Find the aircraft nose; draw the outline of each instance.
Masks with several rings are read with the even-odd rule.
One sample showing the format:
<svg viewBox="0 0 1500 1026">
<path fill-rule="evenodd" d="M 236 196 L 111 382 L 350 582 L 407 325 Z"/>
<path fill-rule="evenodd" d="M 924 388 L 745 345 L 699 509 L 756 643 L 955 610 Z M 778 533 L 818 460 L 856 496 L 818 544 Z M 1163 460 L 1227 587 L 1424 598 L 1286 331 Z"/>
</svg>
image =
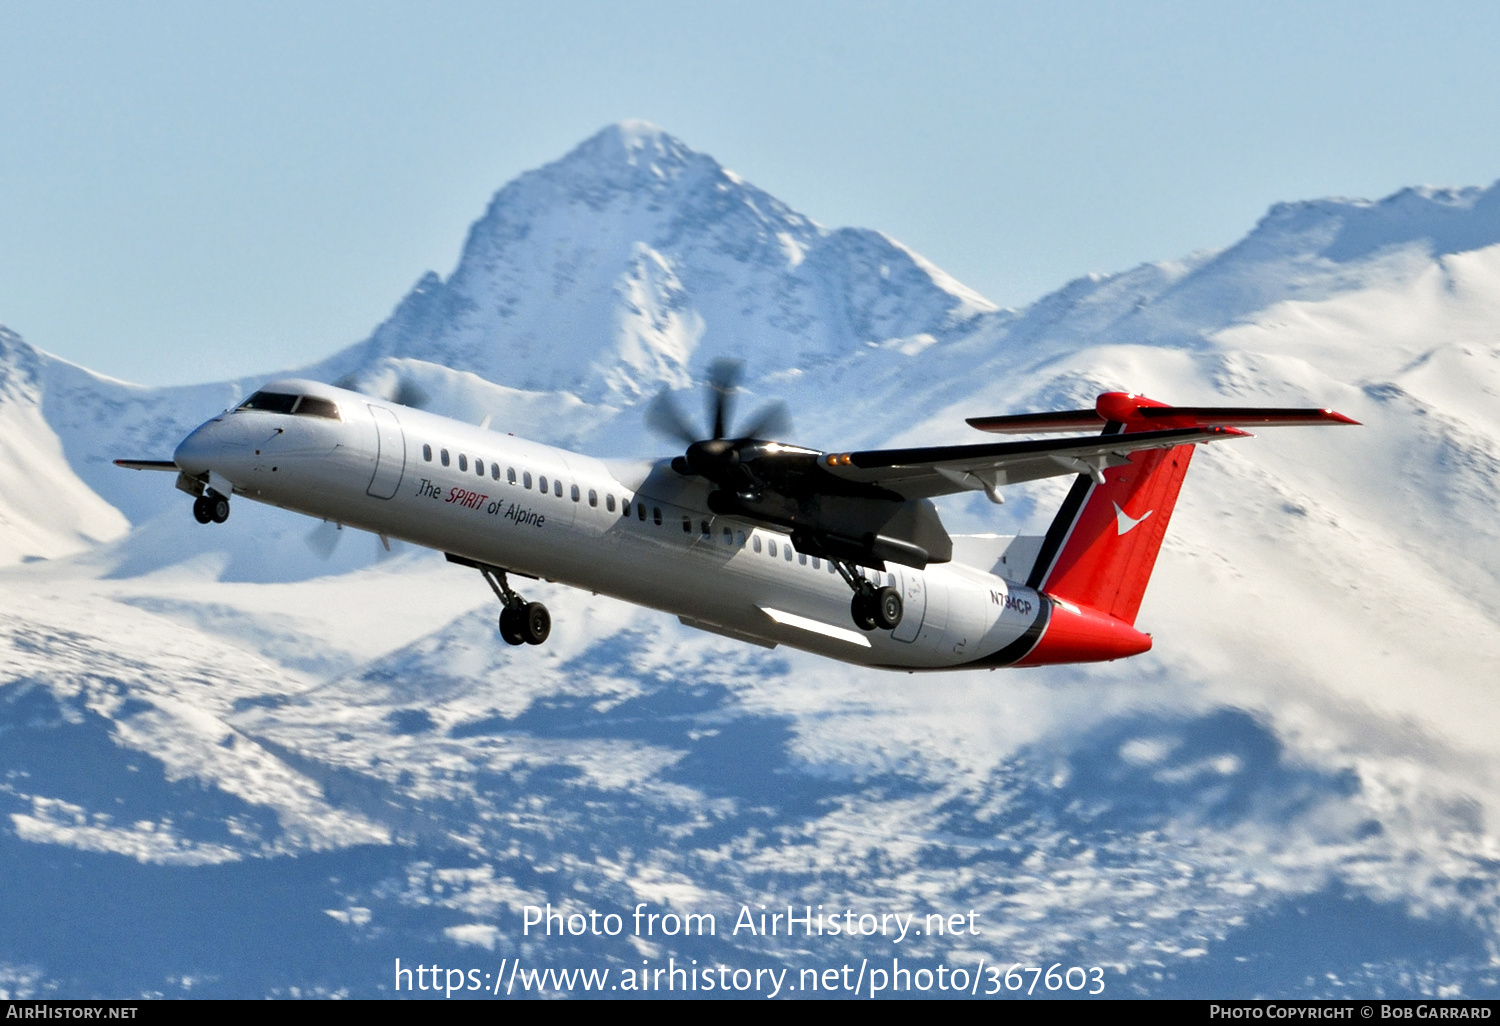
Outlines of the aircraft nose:
<svg viewBox="0 0 1500 1026">
<path fill-rule="evenodd" d="M 208 421 L 193 431 L 179 444 L 174 453 L 174 461 L 182 470 L 190 475 L 200 475 L 212 469 L 222 473 L 228 471 L 231 463 L 236 462 L 246 444 L 245 440 L 227 426 L 226 417 Z"/>
<path fill-rule="evenodd" d="M 177 447 L 174 453 L 174 461 L 183 472 L 195 476 L 205 473 L 209 470 L 211 457 L 215 449 L 212 439 L 213 422 L 209 422 L 192 431 Z"/>
</svg>

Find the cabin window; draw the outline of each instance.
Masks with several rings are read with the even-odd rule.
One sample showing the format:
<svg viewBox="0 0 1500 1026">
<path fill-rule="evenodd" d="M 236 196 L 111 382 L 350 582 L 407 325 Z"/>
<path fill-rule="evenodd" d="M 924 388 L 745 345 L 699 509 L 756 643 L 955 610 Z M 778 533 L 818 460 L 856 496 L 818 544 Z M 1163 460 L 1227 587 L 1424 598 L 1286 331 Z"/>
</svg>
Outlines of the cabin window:
<svg viewBox="0 0 1500 1026">
<path fill-rule="evenodd" d="M 646 508 L 643 503 L 638 503 L 637 506 L 638 519 L 643 522 L 646 520 Z"/>
<path fill-rule="evenodd" d="M 811 561 L 811 565 L 814 570 L 821 569 L 820 560 L 818 557 L 813 557 Z"/>
<path fill-rule="evenodd" d="M 529 471 L 524 471 L 522 477 L 523 487 L 528 490 L 532 488 L 532 476 Z"/>
<path fill-rule="evenodd" d="M 459 454 L 458 459 L 458 467 L 460 471 L 467 471 L 468 467 L 466 454 Z"/>
<path fill-rule="evenodd" d="M 562 482 L 558 479 L 554 479 L 554 495 L 560 499 L 563 495 L 563 487 Z M 574 497 L 576 500 L 576 493 Z"/>
<path fill-rule="evenodd" d="M 576 503 L 580 501 L 581 495 L 579 487 L 575 484 L 572 484 L 570 494 L 571 500 Z"/>
<path fill-rule="evenodd" d="M 737 532 L 737 546 L 740 548 L 744 548 L 747 540 L 744 531 Z"/>
<path fill-rule="evenodd" d="M 611 494 L 607 494 L 605 498 L 606 506 L 607 511 L 613 513 L 615 510 L 616 502 L 615 497 Z"/>
<path fill-rule="evenodd" d="M 450 465 L 450 458 L 448 450 L 442 449 L 440 452 L 440 461 L 442 466 L 446 467 Z"/>
<path fill-rule="evenodd" d="M 432 450 L 430 444 L 423 444 L 422 449 L 424 461 L 431 462 L 433 457 L 432 454 Z"/>
<path fill-rule="evenodd" d="M 517 477 L 516 470 L 512 467 L 507 468 L 507 482 L 512 485 L 517 484 Z"/>
<path fill-rule="evenodd" d="M 485 474 L 485 469 L 483 460 L 476 459 L 475 466 L 476 475 L 482 478 Z"/>
<path fill-rule="evenodd" d="M 491 475 L 493 480 L 498 481 L 500 480 L 500 468 L 498 464 L 491 464 Z M 513 477 L 513 471 L 512 473 L 512 479 Z"/>
<path fill-rule="evenodd" d="M 682 523 L 684 532 L 690 534 L 692 531 L 692 524 L 690 516 L 684 515 L 682 518 Z"/>
<path fill-rule="evenodd" d="M 656 526 L 661 526 L 663 522 L 662 512 L 659 507 L 653 507 L 653 521 Z"/>
<path fill-rule="evenodd" d="M 783 545 L 783 549 L 784 559 L 790 562 L 793 557 L 793 548 L 789 542 Z"/>
<path fill-rule="evenodd" d="M 700 522 L 700 532 L 703 539 L 711 539 L 711 529 L 709 521 L 705 519 Z"/>
<path fill-rule="evenodd" d="M 804 553 L 798 553 L 798 560 L 799 564 L 803 565 L 807 565 L 807 555 Z"/>
<path fill-rule="evenodd" d="M 538 478 L 538 490 L 544 494 L 549 491 L 549 484 L 548 479 L 544 474 Z"/>
<path fill-rule="evenodd" d="M 774 558 L 778 555 L 778 546 L 776 540 L 768 540 L 768 552 L 770 556 Z"/>
<path fill-rule="evenodd" d="M 588 499 L 590 507 L 597 507 L 598 501 L 597 491 L 591 488 L 588 493 Z"/>
<path fill-rule="evenodd" d="M 762 542 L 760 536 L 753 536 L 753 551 L 759 554 L 762 550 Z"/>
<path fill-rule="evenodd" d="M 311 396 L 302 396 L 293 413 L 300 416 L 314 416 L 337 420 L 341 420 L 337 405 L 330 400 Z"/>
<path fill-rule="evenodd" d="M 834 563 L 831 560 L 827 562 L 827 569 L 830 574 L 836 574 L 836 568 Z"/>
<path fill-rule="evenodd" d="M 732 529 L 726 526 L 722 531 L 724 545 L 733 545 L 733 534 Z"/>
</svg>

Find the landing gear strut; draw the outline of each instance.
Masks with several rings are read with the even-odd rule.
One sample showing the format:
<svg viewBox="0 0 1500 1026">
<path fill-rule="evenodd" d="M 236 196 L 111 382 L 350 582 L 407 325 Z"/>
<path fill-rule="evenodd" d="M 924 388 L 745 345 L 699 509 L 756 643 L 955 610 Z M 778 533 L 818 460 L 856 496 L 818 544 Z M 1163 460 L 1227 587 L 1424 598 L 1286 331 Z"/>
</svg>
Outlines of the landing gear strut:
<svg viewBox="0 0 1500 1026">
<path fill-rule="evenodd" d="M 205 524 L 210 522 L 223 523 L 228 519 L 230 511 L 229 499 L 216 492 L 209 490 L 195 500 L 193 507 L 194 518 L 200 523 Z"/>
<path fill-rule="evenodd" d="M 903 601 L 898 590 L 889 586 L 877 588 L 873 583 L 859 573 L 853 564 L 843 560 L 829 560 L 854 592 L 851 604 L 851 615 L 856 626 L 865 631 L 884 630 L 894 630 L 901 622 L 903 615 Z"/>
<path fill-rule="evenodd" d="M 537 601 L 529 603 L 509 587 L 505 570 L 479 564 L 479 570 L 503 604 L 498 623 L 501 636 L 510 645 L 524 644 L 539 645 L 545 642 L 550 633 L 550 614 L 545 606 Z"/>
</svg>

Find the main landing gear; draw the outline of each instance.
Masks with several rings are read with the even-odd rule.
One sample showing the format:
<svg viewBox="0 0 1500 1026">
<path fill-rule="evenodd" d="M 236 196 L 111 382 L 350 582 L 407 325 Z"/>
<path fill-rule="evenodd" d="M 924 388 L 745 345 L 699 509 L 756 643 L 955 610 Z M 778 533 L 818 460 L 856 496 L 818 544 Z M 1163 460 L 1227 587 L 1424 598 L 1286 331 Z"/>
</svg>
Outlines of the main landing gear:
<svg viewBox="0 0 1500 1026">
<path fill-rule="evenodd" d="M 228 520 L 230 509 L 229 499 L 210 489 L 194 500 L 193 513 L 195 518 L 199 523 L 206 524 L 212 522 L 221 524 Z"/>
<path fill-rule="evenodd" d="M 894 630 L 901 622 L 903 615 L 903 601 L 897 588 L 886 586 L 877 588 L 873 583 L 858 572 L 854 565 L 842 560 L 830 560 L 854 593 L 851 603 L 851 615 L 856 626 L 865 631 L 884 630 Z"/>
<path fill-rule="evenodd" d="M 523 644 L 539 645 L 545 642 L 550 633 L 550 614 L 545 606 L 538 602 L 528 602 L 509 587 L 505 570 L 479 564 L 478 569 L 503 603 L 498 623 L 500 635 L 508 644 L 517 646 Z"/>
</svg>

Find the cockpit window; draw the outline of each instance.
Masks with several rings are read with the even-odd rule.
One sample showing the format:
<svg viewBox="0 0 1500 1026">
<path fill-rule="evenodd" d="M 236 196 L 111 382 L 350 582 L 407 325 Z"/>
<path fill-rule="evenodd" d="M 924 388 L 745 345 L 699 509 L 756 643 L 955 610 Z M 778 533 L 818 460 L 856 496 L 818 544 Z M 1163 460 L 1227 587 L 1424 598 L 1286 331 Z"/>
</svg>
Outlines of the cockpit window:
<svg viewBox="0 0 1500 1026">
<path fill-rule="evenodd" d="M 330 400 L 311 396 L 303 396 L 293 412 L 300 416 L 305 415 L 322 417 L 337 420 L 341 419 L 337 405 Z"/>
<path fill-rule="evenodd" d="M 255 393 L 239 406 L 239 410 L 257 410 L 287 414 L 291 413 L 300 397 L 294 394 L 261 391 Z"/>
<path fill-rule="evenodd" d="M 341 419 L 337 405 L 332 401 L 317 397 L 267 391 L 260 391 L 255 393 L 239 406 L 238 410 L 256 410 L 276 413 L 315 416 L 337 420 Z"/>
</svg>

